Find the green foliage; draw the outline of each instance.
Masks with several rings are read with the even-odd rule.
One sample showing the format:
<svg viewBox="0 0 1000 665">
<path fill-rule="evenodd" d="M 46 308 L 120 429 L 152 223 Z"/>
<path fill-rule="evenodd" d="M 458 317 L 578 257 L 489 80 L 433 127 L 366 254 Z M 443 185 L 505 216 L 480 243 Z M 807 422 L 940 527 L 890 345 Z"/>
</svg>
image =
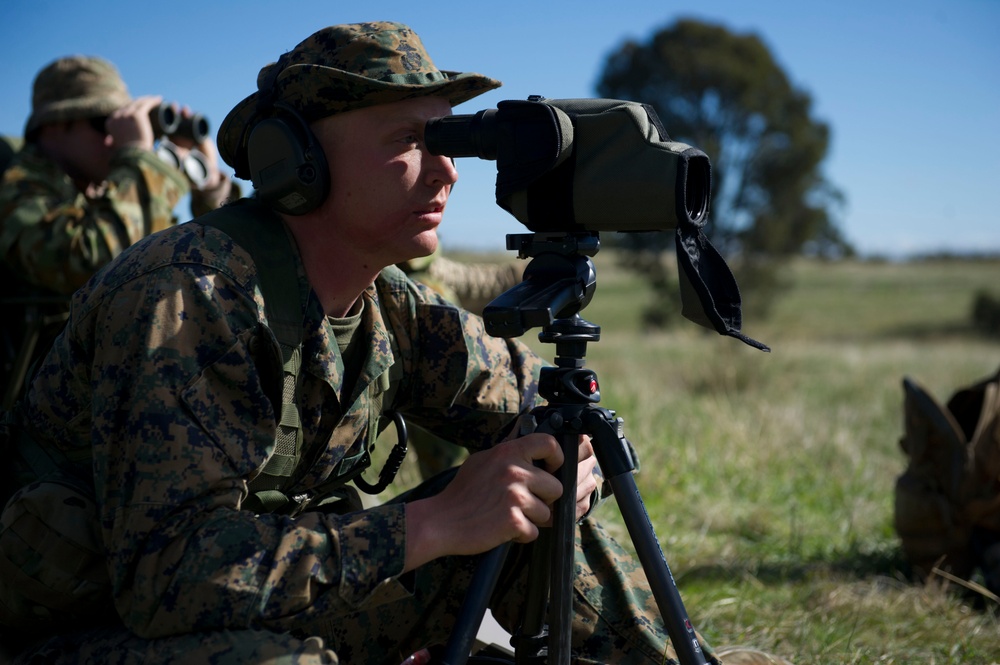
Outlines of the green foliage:
<svg viewBox="0 0 1000 665">
<path fill-rule="evenodd" d="M 829 127 L 811 116 L 811 99 L 807 92 L 794 87 L 759 36 L 732 34 L 725 27 L 683 19 L 655 33 L 646 45 L 628 41 L 608 58 L 597 87 L 601 96 L 629 99 L 652 104 L 672 138 L 693 144 L 708 153 L 713 165 L 712 222 L 709 236 L 725 255 L 739 251 L 775 255 L 799 254 L 806 249 L 820 253 L 841 253 L 847 246 L 832 220 L 832 209 L 840 202 L 840 192 L 822 177 L 819 168 L 829 146 Z"/>
</svg>

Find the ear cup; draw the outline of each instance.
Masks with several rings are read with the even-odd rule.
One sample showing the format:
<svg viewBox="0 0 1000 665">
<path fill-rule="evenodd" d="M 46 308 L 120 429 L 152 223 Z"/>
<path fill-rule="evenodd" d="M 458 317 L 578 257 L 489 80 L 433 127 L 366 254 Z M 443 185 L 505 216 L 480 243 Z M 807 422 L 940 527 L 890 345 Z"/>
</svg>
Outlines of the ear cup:
<svg viewBox="0 0 1000 665">
<path fill-rule="evenodd" d="M 293 215 L 303 215 L 319 207 L 328 195 L 329 185 L 329 172 L 324 152 L 306 123 L 294 110 L 277 104 L 274 116 L 260 121 L 253 127 L 247 140 L 247 161 L 252 182 L 261 201 L 278 212 Z"/>
</svg>

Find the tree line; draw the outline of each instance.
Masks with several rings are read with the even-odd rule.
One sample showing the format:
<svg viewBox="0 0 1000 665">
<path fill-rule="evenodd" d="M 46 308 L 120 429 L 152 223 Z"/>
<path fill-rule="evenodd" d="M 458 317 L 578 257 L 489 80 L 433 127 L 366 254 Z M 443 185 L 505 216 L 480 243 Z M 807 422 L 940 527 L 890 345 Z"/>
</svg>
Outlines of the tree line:
<svg viewBox="0 0 1000 665">
<path fill-rule="evenodd" d="M 830 145 L 830 126 L 814 116 L 810 93 L 794 85 L 757 34 L 737 34 L 722 26 L 685 18 L 656 31 L 646 42 L 627 40 L 608 56 L 596 86 L 598 96 L 651 104 L 672 139 L 701 148 L 712 161 L 712 187 L 709 223 L 705 230 L 710 240 L 730 262 L 744 292 L 744 301 L 755 316 L 763 316 L 783 285 L 782 268 L 794 256 L 843 257 L 855 252 L 840 230 L 839 215 L 846 199 L 841 191 L 823 175 L 822 166 Z M 620 234 L 610 241 L 629 252 L 629 264 L 644 273 L 661 296 L 645 316 L 650 324 L 667 325 L 677 316 L 676 278 L 663 259 L 672 249 L 672 233 Z"/>
</svg>

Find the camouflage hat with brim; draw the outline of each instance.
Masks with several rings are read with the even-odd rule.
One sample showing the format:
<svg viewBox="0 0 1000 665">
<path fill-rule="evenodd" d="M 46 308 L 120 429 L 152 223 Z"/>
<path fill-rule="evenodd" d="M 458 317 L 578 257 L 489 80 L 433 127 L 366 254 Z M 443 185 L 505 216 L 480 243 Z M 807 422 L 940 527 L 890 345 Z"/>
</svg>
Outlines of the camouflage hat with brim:
<svg viewBox="0 0 1000 665">
<path fill-rule="evenodd" d="M 25 131 L 26 136 L 43 125 L 82 118 L 108 115 L 132 100 L 116 66 L 100 57 L 75 55 L 58 59 L 45 67 L 36 76 L 33 87 L 32 113 L 26 124 Z"/>
<path fill-rule="evenodd" d="M 447 99 L 454 106 L 500 86 L 501 82 L 479 74 L 437 70 L 418 35 L 406 25 L 392 22 L 372 22 L 327 27 L 315 33 L 280 58 L 278 62 L 265 66 L 258 75 L 258 90 L 239 103 L 221 123 L 218 135 L 219 153 L 241 178 L 249 178 L 246 162 L 246 141 L 252 126 L 269 112 L 267 107 L 278 102 L 292 107 L 308 122 L 342 112 L 424 96 L 438 96 Z"/>
</svg>

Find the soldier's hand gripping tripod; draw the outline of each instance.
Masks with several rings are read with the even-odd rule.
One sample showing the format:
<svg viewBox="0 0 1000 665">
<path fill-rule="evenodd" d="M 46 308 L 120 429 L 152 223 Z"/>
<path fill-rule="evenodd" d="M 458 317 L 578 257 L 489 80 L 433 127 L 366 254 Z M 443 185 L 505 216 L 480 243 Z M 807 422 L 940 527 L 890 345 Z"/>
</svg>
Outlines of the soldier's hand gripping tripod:
<svg viewBox="0 0 1000 665">
<path fill-rule="evenodd" d="M 596 273 L 591 257 L 600 249 L 597 232 L 577 234 L 521 234 L 508 236 L 508 249 L 517 249 L 521 258 L 533 257 L 525 271 L 523 281 L 493 301 L 483 312 L 487 330 L 493 336 L 514 337 L 541 325 L 540 341 L 557 345 L 554 366 L 542 369 L 538 390 L 548 404 L 533 411 L 534 430 L 552 434 L 559 440 L 566 458 L 559 472 L 564 496 L 555 503 L 552 529 L 545 529 L 532 546 L 527 596 L 519 627 L 512 640 L 517 665 L 544 663 L 564 665 L 570 662 L 575 529 L 576 525 L 575 503 L 579 439 L 584 433 L 590 436 L 602 474 L 610 485 L 669 636 L 682 665 L 701 665 L 707 662 L 655 534 L 633 478 L 632 447 L 623 434 L 623 421 L 612 411 L 598 406 L 600 391 L 596 374 L 583 366 L 587 343 L 600 340 L 600 327 L 581 318 L 579 313 L 590 301 L 596 288 Z M 484 554 L 465 599 L 463 608 L 442 660 L 447 665 L 461 665 L 470 660 L 470 653 L 509 547 L 509 543 Z M 500 662 L 493 657 L 481 662 Z"/>
</svg>

